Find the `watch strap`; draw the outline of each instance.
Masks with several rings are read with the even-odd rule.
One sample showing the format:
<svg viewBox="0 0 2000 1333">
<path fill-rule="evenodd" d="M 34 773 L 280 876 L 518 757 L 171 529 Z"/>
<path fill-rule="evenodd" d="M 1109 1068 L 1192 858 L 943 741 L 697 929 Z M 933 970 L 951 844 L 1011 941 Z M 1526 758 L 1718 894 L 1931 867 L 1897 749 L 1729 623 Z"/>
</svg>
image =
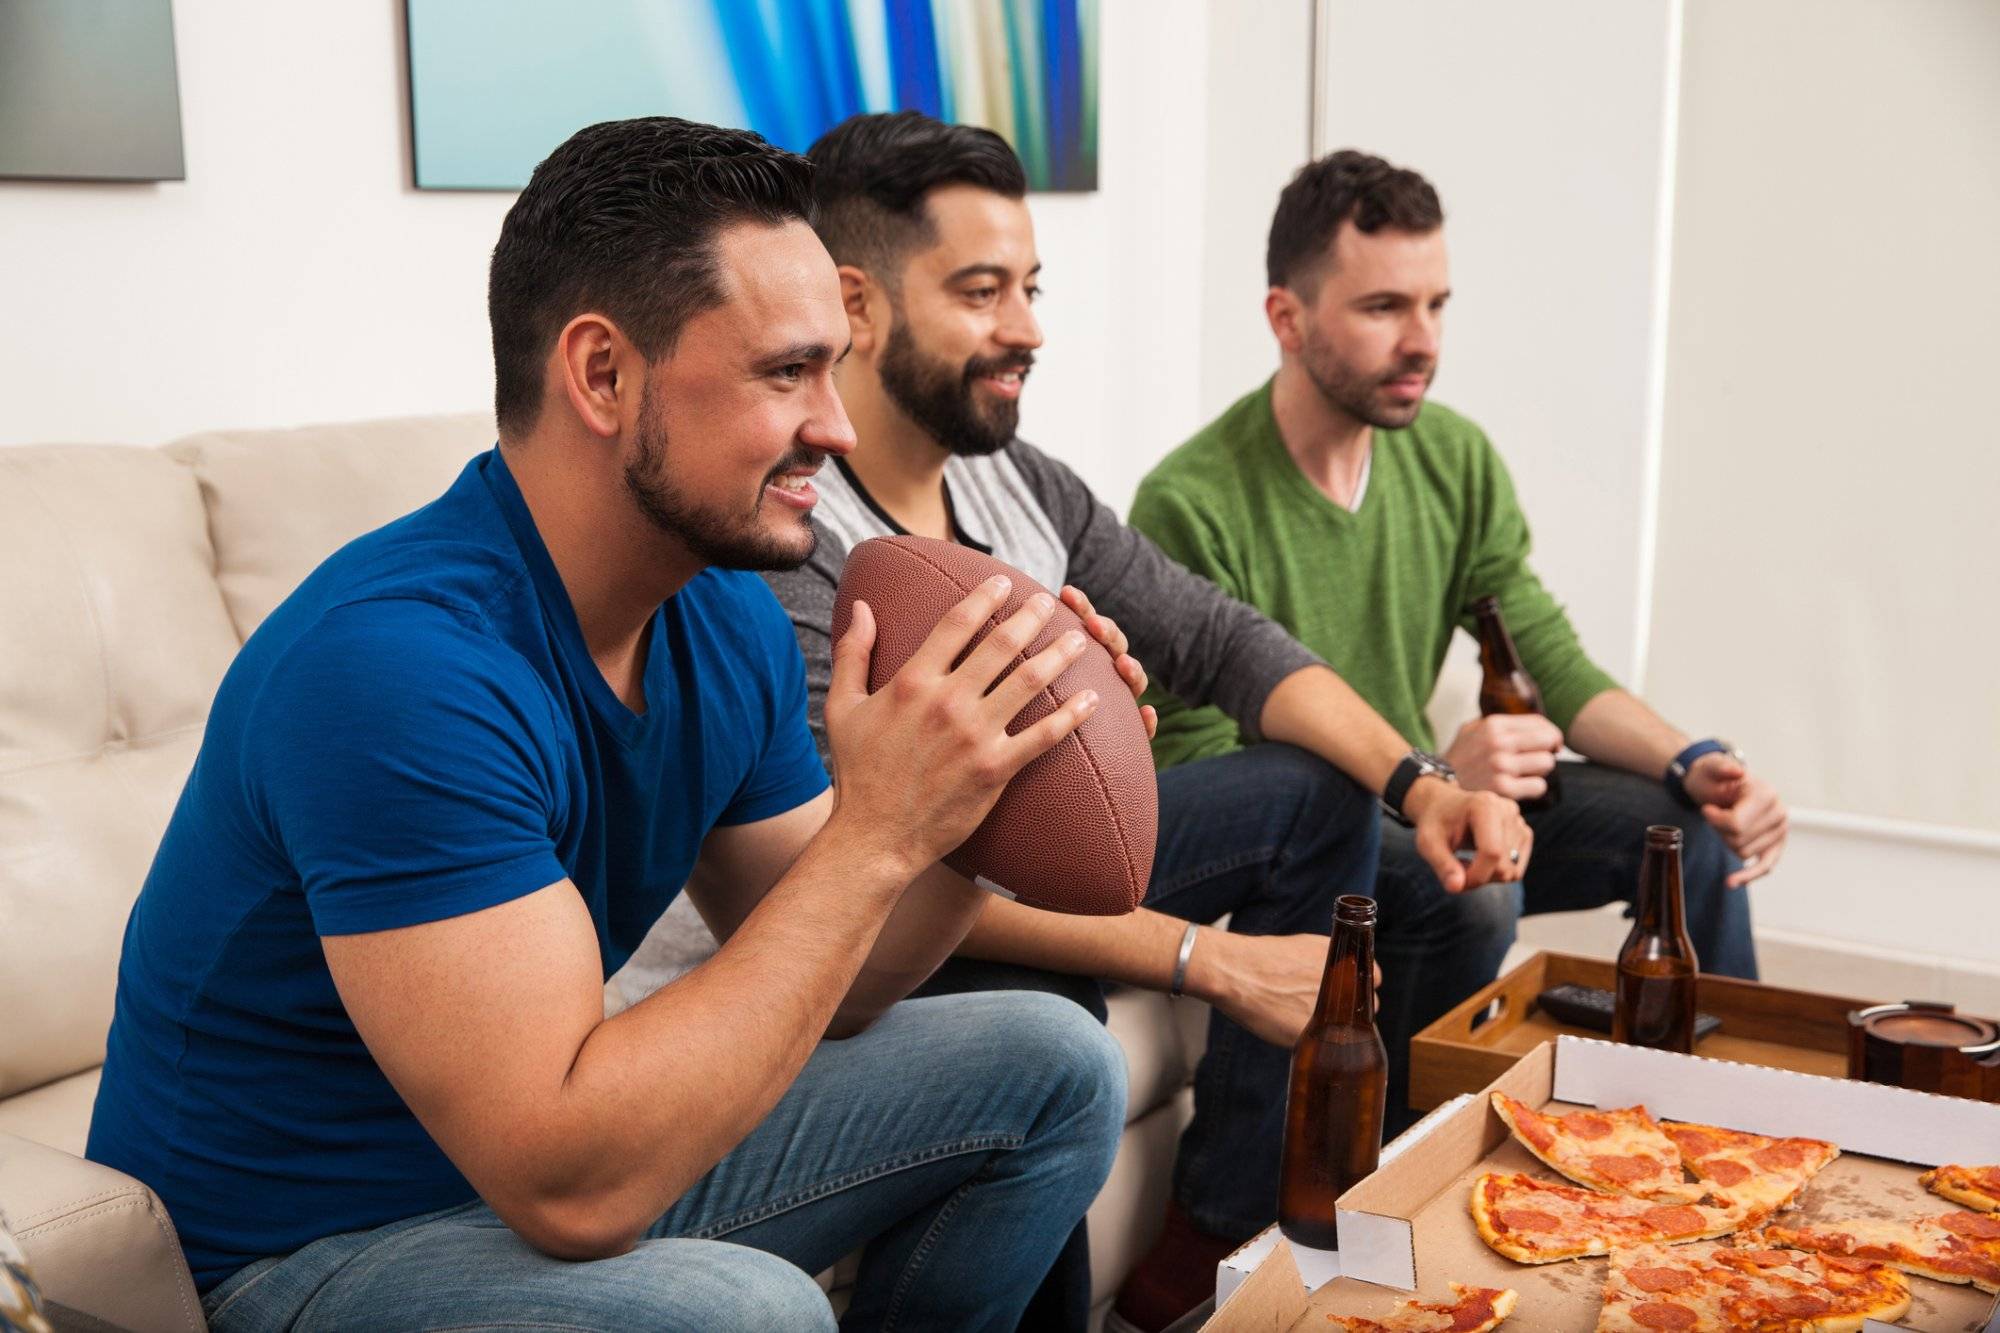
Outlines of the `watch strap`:
<svg viewBox="0 0 2000 1333">
<path fill-rule="evenodd" d="M 1404 756 L 1393 771 L 1379 799 L 1384 811 L 1407 828 L 1413 824 L 1403 809 L 1405 799 L 1417 779 L 1425 775 L 1443 776 L 1450 771 L 1442 763 L 1415 750 Z"/>
<path fill-rule="evenodd" d="M 1686 790 L 1685 779 L 1695 762 L 1706 755 L 1716 753 L 1733 753 L 1733 747 L 1727 742 L 1712 737 L 1694 742 L 1683 749 L 1667 765 L 1662 781 L 1669 793 L 1678 804 L 1689 809 L 1698 809 L 1698 804 Z"/>
</svg>

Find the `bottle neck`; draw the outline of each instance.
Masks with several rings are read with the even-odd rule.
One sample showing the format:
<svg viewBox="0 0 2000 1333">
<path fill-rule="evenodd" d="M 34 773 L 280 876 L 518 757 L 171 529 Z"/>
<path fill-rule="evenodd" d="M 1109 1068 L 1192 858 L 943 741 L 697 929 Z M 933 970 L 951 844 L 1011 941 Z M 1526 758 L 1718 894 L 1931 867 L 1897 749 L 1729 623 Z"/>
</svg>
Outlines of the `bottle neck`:
<svg viewBox="0 0 2000 1333">
<path fill-rule="evenodd" d="M 1517 650 L 1497 609 L 1482 609 L 1477 612 L 1478 634 L 1482 664 L 1487 671 L 1507 676 L 1524 671 Z"/>
<path fill-rule="evenodd" d="M 1644 851 L 1636 900 L 1636 928 L 1649 934 L 1678 938 L 1686 936 L 1685 926 L 1681 858 L 1679 849 L 1648 846 Z"/>
<path fill-rule="evenodd" d="M 1336 920 L 1316 1011 L 1316 1025 L 1374 1026 L 1374 927 Z"/>
</svg>

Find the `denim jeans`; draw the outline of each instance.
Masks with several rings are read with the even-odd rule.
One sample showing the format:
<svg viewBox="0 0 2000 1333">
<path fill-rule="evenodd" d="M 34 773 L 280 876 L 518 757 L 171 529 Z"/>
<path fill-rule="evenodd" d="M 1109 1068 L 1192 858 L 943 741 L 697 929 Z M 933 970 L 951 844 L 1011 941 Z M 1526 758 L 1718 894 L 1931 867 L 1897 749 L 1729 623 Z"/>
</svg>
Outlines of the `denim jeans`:
<svg viewBox="0 0 2000 1333">
<path fill-rule="evenodd" d="M 750 1135 L 679 1199 L 628 1254 L 596 1261 L 564 1263 L 529 1248 L 480 1201 L 362 1232 L 326 1237 L 290 1255 L 256 1261 L 212 1289 L 203 1306 L 216 1332 L 338 1329 L 743 1330 L 756 1333 L 834 1328 L 831 1308 L 810 1275 L 866 1245 L 844 1329 L 1009 1330 L 1109 1171 L 1124 1121 L 1126 1068 L 1117 1044 L 1073 1005 L 1045 995 L 988 994 L 905 1001 L 860 1037 L 821 1044 L 789 1091 Z"/>
<path fill-rule="evenodd" d="M 1409 1038 L 1496 977 L 1514 937 L 1517 916 L 1598 907 L 1616 901 L 1630 902 L 1636 892 L 1646 827 L 1666 823 L 1684 829 L 1683 880 L 1688 930 L 1705 972 L 1749 979 L 1757 977 L 1748 894 L 1724 882 L 1741 865 L 1700 814 L 1675 804 L 1659 781 L 1588 762 L 1563 762 L 1560 773 L 1562 799 L 1554 809 L 1527 814 L 1536 837 L 1528 871 L 1520 885 L 1490 885 L 1461 896 L 1484 899 L 1492 929 L 1465 935 L 1469 948 L 1411 959 L 1398 985 L 1409 999 L 1392 1007 L 1385 995 L 1380 1026 L 1391 1053 L 1391 1124 L 1407 1118 L 1407 1086 L 1398 1087 L 1393 1071 L 1406 1068 Z M 1433 873 L 1416 851 L 1410 831 L 1391 824 L 1384 829 L 1378 889 L 1388 917 L 1390 900 L 1415 901 L 1440 890 Z"/>
<path fill-rule="evenodd" d="M 1146 906 L 1184 919 L 1206 923 L 1228 914 L 1232 932 L 1256 935 L 1331 931 L 1333 902 L 1342 893 L 1372 893 L 1380 824 L 1375 800 L 1330 764 L 1289 745 L 1264 744 L 1165 770 L 1159 775 L 1160 833 Z M 1291 1051 L 1263 1041 L 1217 1011 L 1211 1017 L 1207 1049 L 1194 1074 L 1194 1118 L 1181 1139 L 1174 1173 L 1172 1194 L 1198 1227 L 1215 1235 L 1249 1237 L 1274 1220 Z M 1419 960 L 1446 959 L 1446 971 L 1471 969 L 1512 937 L 1513 905 L 1471 895 L 1449 896 L 1433 881 L 1381 897 L 1376 949 L 1383 969 L 1382 1012 L 1409 1003 Z M 1092 980 L 955 958 L 927 986 L 925 992 L 1000 987 L 1046 990 L 1066 995 L 1104 1017 L 1102 988 Z M 1072 1249 L 1052 1278 L 1078 1265 Z"/>
</svg>

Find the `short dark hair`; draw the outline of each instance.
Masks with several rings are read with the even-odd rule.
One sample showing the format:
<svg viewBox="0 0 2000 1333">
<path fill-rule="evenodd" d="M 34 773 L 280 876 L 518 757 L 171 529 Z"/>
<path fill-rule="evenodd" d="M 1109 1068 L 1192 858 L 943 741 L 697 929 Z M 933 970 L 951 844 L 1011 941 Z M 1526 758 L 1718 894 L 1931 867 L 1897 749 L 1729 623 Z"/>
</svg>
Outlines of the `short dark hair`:
<svg viewBox="0 0 2000 1333">
<path fill-rule="evenodd" d="M 649 362 L 670 354 L 688 320 L 722 301 L 713 243 L 722 228 L 745 220 L 775 225 L 812 219 L 811 167 L 803 158 L 770 145 L 756 134 L 662 116 L 598 123 L 577 132 L 540 163 L 504 219 L 489 272 L 489 307 L 495 366 L 497 420 L 503 432 L 528 429 L 540 414 L 545 359 L 561 327 L 581 312 L 598 311 L 615 321 Z"/>
<path fill-rule="evenodd" d="M 1419 174 L 1355 149 L 1339 150 L 1301 167 L 1281 193 L 1271 226 L 1267 248 L 1267 276 L 1270 287 L 1316 285 L 1318 267 L 1328 256 L 1341 224 L 1351 220 L 1360 232 L 1371 235 L 1385 228 L 1421 233 L 1432 231 L 1443 224 L 1443 210 L 1433 186 Z"/>
<path fill-rule="evenodd" d="M 837 264 L 857 266 L 892 285 L 908 253 L 936 242 L 935 225 L 924 205 L 927 194 L 936 187 L 967 183 L 1017 200 L 1027 193 L 1026 173 L 1012 147 L 995 132 L 976 126 L 944 123 L 917 111 L 855 115 L 823 134 L 807 152 L 813 166 L 819 235 Z"/>
</svg>

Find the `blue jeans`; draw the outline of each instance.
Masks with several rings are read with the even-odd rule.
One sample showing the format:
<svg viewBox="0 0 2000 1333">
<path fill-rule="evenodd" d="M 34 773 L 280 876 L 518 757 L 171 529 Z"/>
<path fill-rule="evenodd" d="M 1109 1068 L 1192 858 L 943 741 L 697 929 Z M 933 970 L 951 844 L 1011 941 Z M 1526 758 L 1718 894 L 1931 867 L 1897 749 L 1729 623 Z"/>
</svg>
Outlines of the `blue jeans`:
<svg viewBox="0 0 2000 1333">
<path fill-rule="evenodd" d="M 1124 1122 L 1126 1068 L 1117 1044 L 1073 1005 L 1045 995 L 987 994 L 906 1001 L 861 1036 L 822 1044 L 774 1110 L 622 1256 L 582 1263 L 554 1260 L 525 1245 L 481 1201 L 363 1232 L 326 1237 L 294 1253 L 252 1263 L 211 1290 L 203 1305 L 216 1332 L 338 1329 L 738 1330 L 777 1333 L 835 1327 L 829 1304 L 810 1275 L 866 1245 L 844 1329 L 1010 1330 L 1109 1171 Z"/>
<path fill-rule="evenodd" d="M 1630 902 L 1636 892 L 1646 827 L 1666 823 L 1684 830 L 1683 883 L 1688 930 L 1705 972 L 1748 979 L 1757 977 L 1748 894 L 1724 884 L 1740 864 L 1700 814 L 1675 804 L 1659 781 L 1593 763 L 1565 762 L 1561 768 L 1562 799 L 1555 809 L 1527 815 L 1536 837 L 1528 872 L 1521 884 L 1487 886 L 1460 896 L 1483 899 L 1490 930 L 1466 937 L 1473 948 L 1415 960 L 1401 985 L 1408 988 L 1409 1002 L 1392 1007 L 1385 995 L 1381 1023 L 1393 1070 L 1406 1068 L 1410 1037 L 1495 978 L 1515 935 L 1518 916 L 1599 907 L 1615 901 Z M 1417 853 L 1409 830 L 1385 826 L 1377 891 L 1385 900 L 1383 915 L 1389 915 L 1388 900 L 1416 900 L 1440 892 L 1435 876 Z M 1399 1088 L 1392 1073 L 1390 1122 L 1407 1113 L 1407 1086 Z"/>
<path fill-rule="evenodd" d="M 1159 774 L 1160 832 L 1146 906 L 1184 919 L 1206 923 L 1228 914 L 1232 932 L 1256 935 L 1331 931 L 1333 902 L 1341 893 L 1371 894 L 1378 855 L 1379 817 L 1374 799 L 1331 765 L 1288 744 L 1265 744 L 1167 769 Z M 1264 1042 L 1217 1011 L 1211 1017 L 1207 1049 L 1194 1074 L 1194 1118 L 1181 1140 L 1173 1178 L 1173 1196 L 1198 1227 L 1213 1234 L 1247 1238 L 1274 1221 L 1291 1050 Z M 1412 1002 L 1419 961 L 1444 959 L 1448 970 L 1469 970 L 1512 937 L 1513 907 L 1473 895 L 1448 896 L 1434 881 L 1381 897 L 1376 949 L 1384 972 L 1382 1017 Z M 1093 980 L 955 958 L 927 986 L 925 992 L 1006 987 L 1055 991 L 1105 1016 L 1102 988 Z M 1051 1278 L 1052 1284 L 1068 1269 L 1087 1295 L 1079 1238 Z M 1407 1082 L 1392 1060 L 1392 1088 Z"/>
</svg>

